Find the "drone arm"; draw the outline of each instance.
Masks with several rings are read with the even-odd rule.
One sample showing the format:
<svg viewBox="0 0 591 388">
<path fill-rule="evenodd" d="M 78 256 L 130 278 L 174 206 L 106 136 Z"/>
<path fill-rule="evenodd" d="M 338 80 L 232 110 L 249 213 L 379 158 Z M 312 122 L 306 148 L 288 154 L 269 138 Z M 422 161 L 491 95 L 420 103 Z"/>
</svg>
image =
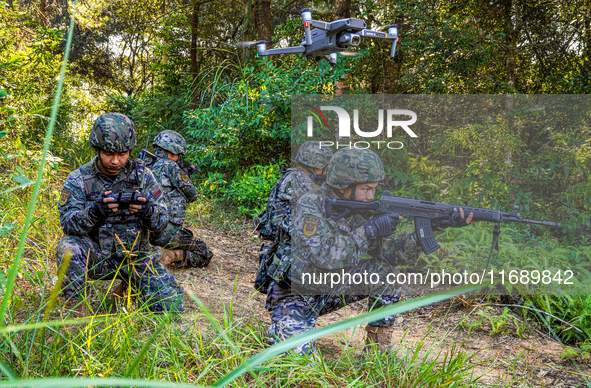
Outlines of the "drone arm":
<svg viewBox="0 0 591 388">
<path fill-rule="evenodd" d="M 322 30 L 327 31 L 331 30 L 331 23 L 324 22 L 320 21 L 312 20 L 310 22 L 310 26 L 313 27 L 318 28 Z"/>
<path fill-rule="evenodd" d="M 364 30 L 360 31 L 359 35 L 363 37 L 375 38 L 380 39 L 386 39 L 393 40 L 390 55 L 391 59 L 394 57 L 397 44 L 398 40 L 398 32 L 396 26 L 389 27 L 388 33 L 380 32 L 369 30 Z"/>
<path fill-rule="evenodd" d="M 259 50 L 257 55 L 262 56 L 274 55 L 283 54 L 290 54 L 305 53 L 306 49 L 304 46 L 294 46 L 290 47 L 282 48 L 263 50 L 265 51 Z"/>
<path fill-rule="evenodd" d="M 365 30 L 360 31 L 358 34 L 362 37 L 372 38 L 385 39 L 397 39 L 397 36 L 392 34 L 388 34 L 383 32 L 374 31 L 365 29 Z"/>
</svg>

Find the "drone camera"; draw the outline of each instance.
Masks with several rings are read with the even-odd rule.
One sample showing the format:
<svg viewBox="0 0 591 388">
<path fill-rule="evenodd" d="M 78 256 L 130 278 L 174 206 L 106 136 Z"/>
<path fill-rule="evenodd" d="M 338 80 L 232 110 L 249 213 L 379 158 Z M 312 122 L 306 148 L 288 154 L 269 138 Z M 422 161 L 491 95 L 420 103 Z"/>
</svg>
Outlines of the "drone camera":
<svg viewBox="0 0 591 388">
<path fill-rule="evenodd" d="M 345 33 L 340 37 L 339 42 L 341 45 L 348 46 L 358 46 L 361 40 L 361 39 L 360 35 L 351 33 Z"/>
</svg>

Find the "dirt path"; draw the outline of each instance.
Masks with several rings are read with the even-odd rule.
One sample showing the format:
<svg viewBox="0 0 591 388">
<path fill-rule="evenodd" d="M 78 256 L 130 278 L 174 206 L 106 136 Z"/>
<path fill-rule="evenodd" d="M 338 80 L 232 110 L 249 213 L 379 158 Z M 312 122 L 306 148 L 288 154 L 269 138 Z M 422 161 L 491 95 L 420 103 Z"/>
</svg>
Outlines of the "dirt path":
<svg viewBox="0 0 591 388">
<path fill-rule="evenodd" d="M 466 305 L 453 310 L 425 308 L 400 315 L 396 320 L 394 336 L 394 346 L 409 349 L 422 341 L 425 347 L 421 352 L 425 355 L 431 347 L 429 359 L 433 359 L 437 353 L 450 351 L 453 347 L 474 355 L 475 373 L 483 376 L 480 381 L 486 386 L 573 387 L 584 384 L 583 374 L 591 377 L 591 369 L 585 365 L 576 365 L 569 361 L 561 360 L 564 347 L 535 329 L 526 329 L 522 339 L 516 334 L 529 326 L 525 323 L 509 321 L 497 335 L 491 335 L 492 327 L 487 319 L 474 313 L 484 310 L 482 306 L 475 307 Z M 265 307 L 265 295 L 254 293 L 253 285 L 258 267 L 258 254 L 260 243 L 255 243 L 248 235 L 211 229 L 195 228 L 195 233 L 208 243 L 215 256 L 208 268 L 174 271 L 184 288 L 192 292 L 215 314 L 221 314 L 232 302 L 234 315 L 254 317 L 263 321 L 269 321 Z M 322 339 L 317 343 L 325 355 L 336 355 L 349 346 L 360 346 L 363 341 L 364 330 L 350 330 Z M 366 303 L 359 302 L 346 308 L 320 318 L 319 327 L 362 313 Z M 198 310 L 197 305 L 187 298 L 187 311 Z M 502 315 L 502 309 L 498 307 L 488 311 L 489 315 Z"/>
</svg>

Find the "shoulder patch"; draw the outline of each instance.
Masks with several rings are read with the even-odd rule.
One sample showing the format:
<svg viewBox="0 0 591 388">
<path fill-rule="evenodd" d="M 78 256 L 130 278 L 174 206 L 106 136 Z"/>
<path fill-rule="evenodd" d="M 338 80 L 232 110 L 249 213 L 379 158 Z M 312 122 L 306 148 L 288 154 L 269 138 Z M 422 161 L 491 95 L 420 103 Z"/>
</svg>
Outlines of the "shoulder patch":
<svg viewBox="0 0 591 388">
<path fill-rule="evenodd" d="M 151 194 L 154 199 L 160 198 L 159 197 L 162 193 L 161 189 L 159 185 L 155 185 L 155 187 L 151 190 Z"/>
<path fill-rule="evenodd" d="M 186 174 L 184 170 L 181 169 L 180 173 L 181 179 L 184 181 L 182 182 L 187 182 L 189 178 L 187 174 Z"/>
<path fill-rule="evenodd" d="M 303 232 L 306 237 L 310 237 L 314 235 L 317 231 L 317 226 L 320 220 L 316 217 L 306 216 L 304 220 Z"/>
<path fill-rule="evenodd" d="M 313 189 L 318 189 L 320 186 L 315 183 L 313 183 L 312 186 Z"/>
<path fill-rule="evenodd" d="M 66 205 L 72 193 L 70 190 L 64 187 L 61 192 L 59 201 L 59 205 L 62 206 Z"/>
</svg>

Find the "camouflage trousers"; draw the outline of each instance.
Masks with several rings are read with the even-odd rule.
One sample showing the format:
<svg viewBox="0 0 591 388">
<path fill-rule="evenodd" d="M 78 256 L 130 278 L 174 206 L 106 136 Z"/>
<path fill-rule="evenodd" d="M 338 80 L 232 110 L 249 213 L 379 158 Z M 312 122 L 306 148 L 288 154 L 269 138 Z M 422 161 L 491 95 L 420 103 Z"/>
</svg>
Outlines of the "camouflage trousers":
<svg viewBox="0 0 591 388">
<path fill-rule="evenodd" d="M 183 293 L 175 278 L 159 261 L 159 254 L 141 253 L 131 260 L 114 256 L 105 258 L 101 257 L 98 243 L 87 236 L 64 236 L 57 245 L 57 258 L 58 268 L 62 263 L 68 251 L 71 252 L 70 262 L 66 271 L 62 292 L 65 299 L 80 300 L 87 294 L 87 287 L 90 280 L 110 280 L 118 278 L 125 282 L 129 282 L 139 291 L 150 310 L 155 312 L 170 311 L 183 311 Z"/>
<path fill-rule="evenodd" d="M 183 260 L 171 264 L 171 266 L 178 268 L 184 268 L 197 267 L 202 268 L 207 266 L 210 262 L 213 254 L 209 249 L 206 243 L 196 238 L 190 230 L 181 225 L 169 222 L 164 231 L 155 233 L 156 232 L 150 232 L 150 244 L 171 250 L 176 249 L 180 249 L 184 251 Z"/>
<path fill-rule="evenodd" d="M 330 295 L 300 295 L 285 282 L 272 281 L 268 290 L 266 304 L 267 310 L 271 312 L 271 323 L 267 331 L 272 344 L 314 329 L 319 316 L 333 312 L 342 308 L 347 305 L 361 300 L 368 299 L 368 309 L 372 310 L 397 303 L 400 299 L 400 289 L 393 286 L 386 286 L 374 294 L 368 295 L 354 295 L 345 287 L 336 288 Z M 314 341 L 300 345 L 292 350 L 303 355 L 310 355 L 314 349 Z M 389 327 L 394 324 L 393 315 L 380 320 L 368 323 L 370 326 Z M 375 262 L 367 261 L 352 269 L 353 271 L 375 270 Z"/>
</svg>

